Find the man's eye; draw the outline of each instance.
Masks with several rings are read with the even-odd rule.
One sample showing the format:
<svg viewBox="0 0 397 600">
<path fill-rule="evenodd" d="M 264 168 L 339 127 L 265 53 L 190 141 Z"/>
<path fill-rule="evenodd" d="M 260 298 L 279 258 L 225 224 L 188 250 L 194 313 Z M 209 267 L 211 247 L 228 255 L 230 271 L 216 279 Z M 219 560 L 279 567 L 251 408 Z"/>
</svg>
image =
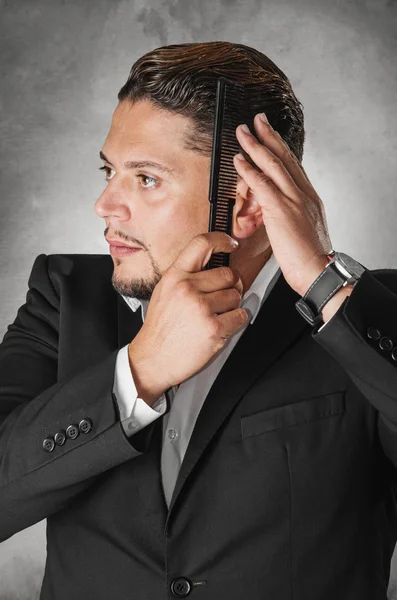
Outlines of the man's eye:
<svg viewBox="0 0 397 600">
<path fill-rule="evenodd" d="M 155 184 L 150 186 L 147 186 L 143 185 L 142 187 L 145 189 L 151 189 L 155 188 L 157 183 L 158 183 L 158 180 L 150 176 L 148 176 L 144 174 L 137 174 L 136 177 L 139 178 L 143 178 L 147 180 L 151 180 L 151 181 L 155 182 Z M 141 180 L 142 182 L 142 179 Z"/>
<path fill-rule="evenodd" d="M 111 180 L 116 172 L 115 170 L 110 168 L 111 167 L 103 166 L 98 169 L 101 171 L 105 171 L 106 176 L 106 180 Z M 110 177 L 109 171 L 110 172 L 113 171 L 113 173 Z"/>
<path fill-rule="evenodd" d="M 150 180 L 155 183 L 152 185 L 142 185 L 143 189 L 152 189 L 156 187 L 158 182 L 158 180 L 150 176 L 148 176 L 144 174 L 137 174 L 136 177 L 142 181 L 142 178 L 148 180 Z M 106 176 L 106 180 L 108 180 L 112 179 L 116 172 L 115 170 L 105 165 L 99 168 L 100 169 L 98 170 L 105 171 Z"/>
</svg>

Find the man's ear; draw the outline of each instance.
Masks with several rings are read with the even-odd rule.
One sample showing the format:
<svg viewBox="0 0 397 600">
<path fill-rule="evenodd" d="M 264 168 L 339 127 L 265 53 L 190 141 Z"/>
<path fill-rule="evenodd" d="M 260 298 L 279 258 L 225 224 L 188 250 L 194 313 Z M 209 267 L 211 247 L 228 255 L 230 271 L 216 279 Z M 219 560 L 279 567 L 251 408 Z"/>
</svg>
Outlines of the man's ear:
<svg viewBox="0 0 397 600">
<path fill-rule="evenodd" d="M 249 238 L 263 224 L 262 210 L 259 204 L 254 199 L 254 197 L 250 189 L 244 180 L 240 177 L 238 177 L 236 196 L 236 199 L 233 211 L 233 234 L 238 238 Z"/>
</svg>

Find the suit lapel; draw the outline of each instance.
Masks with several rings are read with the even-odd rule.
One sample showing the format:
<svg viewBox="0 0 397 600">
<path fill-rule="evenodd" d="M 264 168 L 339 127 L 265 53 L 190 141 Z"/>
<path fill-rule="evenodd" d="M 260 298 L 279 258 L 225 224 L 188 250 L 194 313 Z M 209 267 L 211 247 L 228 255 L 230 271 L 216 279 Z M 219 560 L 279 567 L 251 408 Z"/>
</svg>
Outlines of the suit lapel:
<svg viewBox="0 0 397 600">
<path fill-rule="evenodd" d="M 196 421 L 178 476 L 169 508 L 167 523 L 176 501 L 187 479 L 213 437 L 236 405 L 249 388 L 282 354 L 291 344 L 309 325 L 296 310 L 294 304 L 300 297 L 287 283 L 281 273 L 268 297 L 264 302 L 253 325 L 249 325 L 227 359 L 209 391 Z"/>
</svg>

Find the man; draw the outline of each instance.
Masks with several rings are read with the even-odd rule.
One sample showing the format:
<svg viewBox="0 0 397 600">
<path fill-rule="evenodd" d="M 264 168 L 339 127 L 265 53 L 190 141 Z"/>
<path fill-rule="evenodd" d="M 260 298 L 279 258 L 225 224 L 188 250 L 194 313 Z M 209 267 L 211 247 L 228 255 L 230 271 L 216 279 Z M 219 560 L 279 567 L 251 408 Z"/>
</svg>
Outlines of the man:
<svg viewBox="0 0 397 600">
<path fill-rule="evenodd" d="M 345 255 L 332 252 L 322 203 L 302 167 L 303 115 L 287 78 L 267 57 L 246 46 L 221 42 L 176 45 L 154 50 L 138 60 L 120 94 L 109 133 L 101 152 L 108 183 L 94 210 L 105 222 L 111 255 L 39 255 L 34 261 L 26 300 L 0 346 L 1 407 L 0 540 L 47 517 L 47 560 L 40 600 L 163 599 L 190 596 L 200 599 L 345 600 L 385 600 L 391 557 L 396 539 L 397 377 L 396 270 L 369 271 Z M 237 249 L 225 233 L 208 233 L 208 193 L 213 109 L 217 77 L 223 75 L 256 85 L 261 105 L 249 127 L 253 136 L 236 129 L 244 160 L 234 159 L 238 180 L 232 235 L 239 243 Z M 230 252 L 230 268 L 204 269 L 213 252 Z"/>
</svg>

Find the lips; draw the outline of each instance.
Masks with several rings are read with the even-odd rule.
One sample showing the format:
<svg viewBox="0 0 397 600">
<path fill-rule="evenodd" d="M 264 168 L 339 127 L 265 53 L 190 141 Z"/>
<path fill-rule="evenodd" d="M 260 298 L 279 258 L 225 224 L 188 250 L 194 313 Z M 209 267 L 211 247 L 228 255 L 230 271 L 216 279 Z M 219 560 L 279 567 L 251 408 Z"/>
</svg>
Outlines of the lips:
<svg viewBox="0 0 397 600">
<path fill-rule="evenodd" d="M 137 249 L 139 249 L 139 247 L 127 245 L 127 244 L 120 243 L 119 241 L 113 240 L 106 238 L 106 239 L 111 246 L 126 248 Z"/>
</svg>

